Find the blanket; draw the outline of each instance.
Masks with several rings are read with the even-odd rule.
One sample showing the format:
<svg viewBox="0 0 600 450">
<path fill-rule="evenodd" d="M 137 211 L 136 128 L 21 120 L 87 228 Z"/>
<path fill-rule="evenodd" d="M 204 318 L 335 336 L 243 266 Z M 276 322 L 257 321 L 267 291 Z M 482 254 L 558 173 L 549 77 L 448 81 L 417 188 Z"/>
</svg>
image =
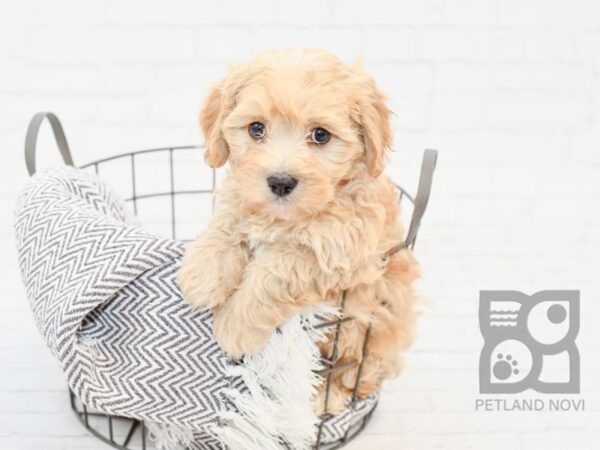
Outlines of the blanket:
<svg viewBox="0 0 600 450">
<path fill-rule="evenodd" d="M 211 313 L 192 310 L 183 302 L 176 278 L 184 249 L 184 243 L 155 235 L 132 222 L 125 204 L 95 175 L 74 168 L 50 169 L 33 176 L 18 199 L 15 218 L 15 229 L 20 269 L 35 322 L 46 343 L 61 365 L 70 388 L 85 405 L 109 414 L 129 417 L 145 421 L 158 448 L 171 449 L 183 447 L 202 449 L 306 449 L 313 446 L 319 419 L 313 411 L 310 399 L 319 381 L 315 371 L 321 368 L 316 342 L 324 336 L 314 325 L 332 311 L 321 308 L 305 311 L 292 318 L 272 337 L 263 351 L 235 363 L 227 359 L 213 338 Z M 360 422 L 378 400 L 373 397 L 356 403 L 346 411 L 327 420 L 321 432 L 321 443 L 333 442 L 343 437 L 349 427 Z"/>
</svg>

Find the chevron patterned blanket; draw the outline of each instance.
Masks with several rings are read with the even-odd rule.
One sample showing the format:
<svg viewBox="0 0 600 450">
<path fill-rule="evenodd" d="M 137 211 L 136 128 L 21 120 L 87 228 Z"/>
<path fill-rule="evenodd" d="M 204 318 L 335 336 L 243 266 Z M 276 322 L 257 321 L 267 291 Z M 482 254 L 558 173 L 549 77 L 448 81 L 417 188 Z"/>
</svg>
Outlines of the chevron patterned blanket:
<svg viewBox="0 0 600 450">
<path fill-rule="evenodd" d="M 89 407 L 108 413 L 145 420 L 159 448 L 250 449 L 309 448 L 314 438 L 318 419 L 312 411 L 310 397 L 318 381 L 313 371 L 319 367 L 319 355 L 314 343 L 323 336 L 312 326 L 321 311 L 308 311 L 293 318 L 272 337 L 264 351 L 235 364 L 229 362 L 212 337 L 212 318 L 210 313 L 193 311 L 183 302 L 175 280 L 184 248 L 182 243 L 157 236 L 132 223 L 126 206 L 94 175 L 72 168 L 46 170 L 32 178 L 18 199 L 15 228 L 20 268 L 35 321 L 48 346 L 60 363 L 71 390 Z M 371 408 L 375 398 L 357 404 L 350 410 L 329 419 L 322 431 L 322 442 L 332 442 L 343 436 L 348 426 L 358 422 Z"/>
</svg>

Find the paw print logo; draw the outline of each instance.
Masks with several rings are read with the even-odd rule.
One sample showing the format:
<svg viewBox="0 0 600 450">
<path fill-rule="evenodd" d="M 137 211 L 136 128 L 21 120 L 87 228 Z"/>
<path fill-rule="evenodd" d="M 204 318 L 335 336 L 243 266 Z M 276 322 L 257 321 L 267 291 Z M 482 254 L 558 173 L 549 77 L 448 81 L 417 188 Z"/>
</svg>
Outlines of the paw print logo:
<svg viewBox="0 0 600 450">
<path fill-rule="evenodd" d="M 520 382 L 525 379 L 533 367 L 533 357 L 529 349 L 523 342 L 513 339 L 506 339 L 496 344 L 491 351 L 487 364 L 489 364 L 489 376 L 490 382 L 496 386 L 502 386 L 501 389 L 508 389 L 507 385 L 511 386 Z"/>
<path fill-rule="evenodd" d="M 480 357 L 480 393 L 518 393 L 530 388 L 542 393 L 579 393 L 579 355 L 575 342 L 579 327 L 579 291 L 542 291 L 530 296 L 517 291 L 481 291 L 479 318 L 481 331 L 484 338 L 484 345 Z M 545 376 L 547 369 L 552 369 L 553 378 Z M 553 376 L 557 372 L 563 376 L 557 378 Z"/>
<path fill-rule="evenodd" d="M 519 375 L 518 361 L 511 356 L 510 354 L 505 356 L 500 353 L 497 356 L 497 360 L 493 367 L 493 373 L 496 378 L 500 380 L 504 380 L 508 379 L 513 375 Z"/>
</svg>

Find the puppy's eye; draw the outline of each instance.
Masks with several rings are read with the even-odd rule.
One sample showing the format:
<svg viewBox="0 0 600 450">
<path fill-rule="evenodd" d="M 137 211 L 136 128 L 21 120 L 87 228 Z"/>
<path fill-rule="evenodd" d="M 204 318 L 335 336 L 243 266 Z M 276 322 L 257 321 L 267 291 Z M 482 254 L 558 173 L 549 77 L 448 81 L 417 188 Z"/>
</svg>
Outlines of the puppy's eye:
<svg viewBox="0 0 600 450">
<path fill-rule="evenodd" d="M 316 128 L 312 130 L 311 137 L 312 142 L 321 145 L 326 143 L 330 140 L 331 136 L 330 132 L 322 128 Z"/>
<path fill-rule="evenodd" d="M 264 124 L 259 122 L 252 122 L 248 127 L 248 131 L 251 137 L 255 139 L 262 139 L 265 135 L 266 128 Z"/>
</svg>

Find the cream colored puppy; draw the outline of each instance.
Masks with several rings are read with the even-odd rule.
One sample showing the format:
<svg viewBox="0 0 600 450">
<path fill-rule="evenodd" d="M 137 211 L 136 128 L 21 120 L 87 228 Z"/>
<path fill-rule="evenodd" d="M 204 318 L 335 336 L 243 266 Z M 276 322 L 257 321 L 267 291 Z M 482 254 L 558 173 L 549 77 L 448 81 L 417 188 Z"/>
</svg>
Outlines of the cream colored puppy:
<svg viewBox="0 0 600 450">
<path fill-rule="evenodd" d="M 217 195 L 215 212 L 209 227 L 188 247 L 178 279 L 185 299 L 192 307 L 214 311 L 214 336 L 225 352 L 235 358 L 260 350 L 277 327 L 303 307 L 322 302 L 339 303 L 343 291 L 347 289 L 346 312 L 357 319 L 343 326 L 339 360 L 360 358 L 366 326 L 372 322 L 371 344 L 357 393 L 362 397 L 376 391 L 384 378 L 393 375 L 399 368 L 399 351 L 406 348 L 412 340 L 416 298 L 411 285 L 419 271 L 410 251 L 404 250 L 389 258 L 381 258 L 385 251 L 402 241 L 403 231 L 399 221 L 399 199 L 393 183 L 382 173 L 385 163 L 385 152 L 391 145 L 389 113 L 384 96 L 360 65 L 348 66 L 327 51 L 297 49 L 264 52 L 247 63 L 233 67 L 226 78 L 211 90 L 201 113 L 200 124 L 206 139 L 205 160 L 212 167 L 219 167 L 229 160 L 229 170 Z M 339 409 L 353 391 L 356 369 L 335 376 L 336 392 L 332 409 Z M 322 345 L 325 355 L 330 351 L 329 344 Z"/>
</svg>

